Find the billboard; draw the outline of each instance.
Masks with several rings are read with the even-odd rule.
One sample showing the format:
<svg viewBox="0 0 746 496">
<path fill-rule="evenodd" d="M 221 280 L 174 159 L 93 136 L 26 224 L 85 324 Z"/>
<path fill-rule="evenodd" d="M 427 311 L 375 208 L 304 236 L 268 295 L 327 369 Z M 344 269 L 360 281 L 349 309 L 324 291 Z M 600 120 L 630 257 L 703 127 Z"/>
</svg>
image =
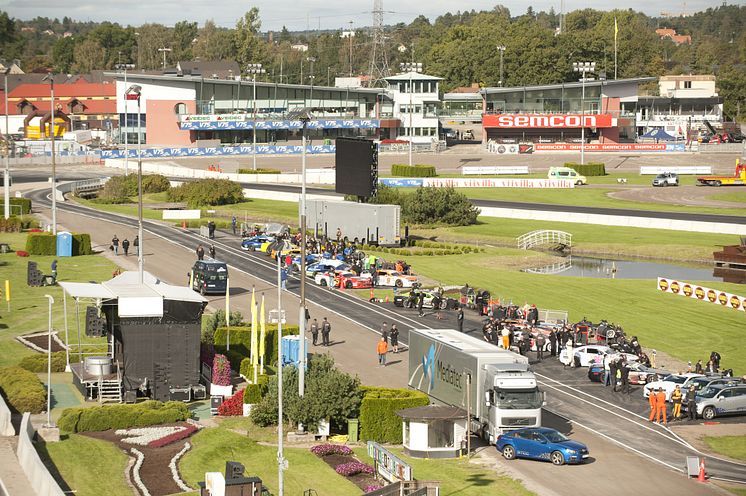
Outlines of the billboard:
<svg viewBox="0 0 746 496">
<path fill-rule="evenodd" d="M 676 280 L 658 277 L 657 280 L 657 286 L 659 290 L 665 292 L 705 301 L 725 307 L 729 307 L 737 310 L 746 311 L 746 297 L 741 296 L 718 290 Z"/>
<path fill-rule="evenodd" d="M 490 128 L 519 129 L 538 129 L 555 128 L 559 129 L 582 128 L 608 128 L 613 127 L 613 120 L 611 114 L 588 114 L 584 115 L 578 114 L 496 114 L 492 115 L 488 114 L 483 116 L 483 128 Z"/>
</svg>

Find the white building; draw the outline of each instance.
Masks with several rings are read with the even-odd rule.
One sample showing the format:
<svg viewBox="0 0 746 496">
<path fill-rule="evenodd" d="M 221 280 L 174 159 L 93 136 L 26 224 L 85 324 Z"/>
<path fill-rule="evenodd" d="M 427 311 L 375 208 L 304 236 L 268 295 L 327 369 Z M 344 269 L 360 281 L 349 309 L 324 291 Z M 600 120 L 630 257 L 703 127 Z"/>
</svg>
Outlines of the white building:
<svg viewBox="0 0 746 496">
<path fill-rule="evenodd" d="M 679 75 L 677 76 L 661 76 L 659 80 L 659 92 L 660 96 L 674 98 L 706 98 L 718 96 L 716 85 L 716 77 L 713 75 Z"/>
<path fill-rule="evenodd" d="M 391 118 L 399 119 L 401 127 L 398 129 L 397 138 L 409 141 L 411 136 L 412 143 L 431 143 L 438 138 L 438 132 L 439 122 L 437 112 L 440 105 L 439 90 L 439 82 L 442 78 L 415 72 L 408 72 L 385 78 L 388 85 L 387 95 L 392 101 L 382 103 L 382 116 L 389 114 Z"/>
</svg>

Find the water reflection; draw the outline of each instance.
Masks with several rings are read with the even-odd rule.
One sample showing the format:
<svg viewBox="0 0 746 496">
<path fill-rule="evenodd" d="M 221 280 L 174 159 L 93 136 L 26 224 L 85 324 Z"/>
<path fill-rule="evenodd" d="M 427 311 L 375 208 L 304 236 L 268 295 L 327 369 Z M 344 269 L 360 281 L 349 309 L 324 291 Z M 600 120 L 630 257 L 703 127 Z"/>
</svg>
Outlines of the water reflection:
<svg viewBox="0 0 746 496">
<path fill-rule="evenodd" d="M 726 274 L 713 274 L 713 268 L 705 266 L 690 266 L 674 264 L 651 262 L 620 260 L 575 256 L 570 255 L 566 257 L 558 258 L 556 262 L 543 266 L 523 269 L 524 272 L 539 274 L 597 278 L 648 279 L 662 277 L 673 279 L 703 281 L 723 281 Z M 727 282 L 736 282 L 729 279 Z"/>
</svg>

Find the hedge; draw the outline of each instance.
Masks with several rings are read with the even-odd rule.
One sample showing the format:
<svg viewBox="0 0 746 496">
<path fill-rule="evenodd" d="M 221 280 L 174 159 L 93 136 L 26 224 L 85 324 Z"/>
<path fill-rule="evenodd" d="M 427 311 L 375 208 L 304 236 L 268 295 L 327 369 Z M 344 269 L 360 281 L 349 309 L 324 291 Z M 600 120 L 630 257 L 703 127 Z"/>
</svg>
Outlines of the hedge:
<svg viewBox="0 0 746 496">
<path fill-rule="evenodd" d="M 39 255 L 56 256 L 56 237 L 48 233 L 33 233 L 27 236 L 25 251 L 32 255 Z M 75 256 L 92 254 L 90 234 L 72 234 L 72 255 Z"/>
<path fill-rule="evenodd" d="M 11 211 L 14 211 L 13 206 L 21 206 L 20 213 L 22 215 L 26 215 L 31 213 L 32 203 L 30 199 L 26 198 L 10 198 Z"/>
<path fill-rule="evenodd" d="M 433 177 L 437 176 L 435 167 L 431 165 L 418 164 L 411 166 L 404 164 L 393 164 L 391 172 L 392 176 L 397 177 Z"/>
<path fill-rule="evenodd" d="M 261 400 L 263 395 L 262 388 L 261 384 L 248 384 L 244 391 L 243 398 L 244 404 L 258 404 Z"/>
<path fill-rule="evenodd" d="M 429 405 L 430 400 L 427 395 L 418 391 L 406 389 L 397 389 L 373 387 L 362 387 L 364 394 L 360 407 L 360 441 L 366 441 L 370 440 L 383 443 L 391 443 L 398 444 L 402 443 L 402 419 L 395 414 L 398 410 Z"/>
<path fill-rule="evenodd" d="M 578 174 L 589 177 L 594 176 L 604 176 L 606 175 L 604 163 L 591 163 L 581 164 L 573 163 L 569 162 L 564 164 L 565 167 L 571 168 L 575 170 Z"/>
<path fill-rule="evenodd" d="M 0 368 L 0 391 L 11 409 L 19 413 L 29 412 L 33 414 L 40 413 L 46 409 L 46 391 L 44 385 L 34 373 L 17 366 Z"/>
<path fill-rule="evenodd" d="M 231 348 L 229 352 L 227 349 L 227 328 L 223 327 L 216 329 L 214 336 L 214 344 L 216 352 L 226 354 L 235 370 L 240 370 L 242 360 L 250 356 L 251 344 L 251 330 L 250 326 L 230 327 L 230 340 Z M 277 324 L 266 324 L 265 347 L 265 365 L 271 365 L 277 362 L 278 353 L 276 345 L 277 335 Z M 292 335 L 297 335 L 300 327 L 283 325 L 283 336 Z"/>
<path fill-rule="evenodd" d="M 238 170 L 238 174 L 280 174 L 283 172 L 278 169 L 266 168 L 248 169 L 240 168 Z"/>
<path fill-rule="evenodd" d="M 212 206 L 238 203 L 244 199 L 242 186 L 239 183 L 230 181 L 226 179 L 200 179 L 198 180 L 184 183 L 177 187 L 172 188 L 168 190 L 168 195 L 169 201 L 176 202 L 186 202 L 189 208 L 198 208 L 204 206 Z"/>
<path fill-rule="evenodd" d="M 32 217 L 28 216 L 10 216 L 7 220 L 0 216 L 0 232 L 20 232 L 23 230 L 39 227 L 38 221 Z"/>
<path fill-rule="evenodd" d="M 94 407 L 87 407 L 69 408 L 64 410 L 57 424 L 62 431 L 70 433 L 94 431 L 103 431 L 111 429 L 125 429 L 135 427 L 142 427 L 167 423 L 173 423 L 186 420 L 191 417 L 188 408 L 183 402 L 171 401 L 165 403 L 158 401 L 151 400 L 131 405 L 109 405 Z"/>
<path fill-rule="evenodd" d="M 19 367 L 31 372 L 38 373 L 47 372 L 48 362 L 48 356 L 45 352 L 44 354 L 35 354 L 24 357 L 19 363 Z M 66 353 L 62 351 L 52 353 L 52 372 L 64 372 L 66 367 Z"/>
</svg>

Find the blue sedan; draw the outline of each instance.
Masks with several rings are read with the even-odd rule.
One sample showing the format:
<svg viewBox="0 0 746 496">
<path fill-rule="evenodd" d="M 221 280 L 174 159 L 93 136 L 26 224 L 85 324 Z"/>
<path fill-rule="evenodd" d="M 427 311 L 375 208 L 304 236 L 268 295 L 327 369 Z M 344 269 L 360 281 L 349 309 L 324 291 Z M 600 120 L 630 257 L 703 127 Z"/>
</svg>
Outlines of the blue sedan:
<svg viewBox="0 0 746 496">
<path fill-rule="evenodd" d="M 496 443 L 496 447 L 506 459 L 511 460 L 518 457 L 550 461 L 555 465 L 574 464 L 581 463 L 589 457 L 589 450 L 584 444 L 570 440 L 560 432 L 549 428 L 526 428 L 508 432 L 499 436 Z"/>
<path fill-rule="evenodd" d="M 274 241 L 274 237 L 262 235 L 258 235 L 243 240 L 241 244 L 241 248 L 245 250 L 251 251 L 255 251 L 261 248 L 261 246 L 265 243 Z"/>
</svg>

